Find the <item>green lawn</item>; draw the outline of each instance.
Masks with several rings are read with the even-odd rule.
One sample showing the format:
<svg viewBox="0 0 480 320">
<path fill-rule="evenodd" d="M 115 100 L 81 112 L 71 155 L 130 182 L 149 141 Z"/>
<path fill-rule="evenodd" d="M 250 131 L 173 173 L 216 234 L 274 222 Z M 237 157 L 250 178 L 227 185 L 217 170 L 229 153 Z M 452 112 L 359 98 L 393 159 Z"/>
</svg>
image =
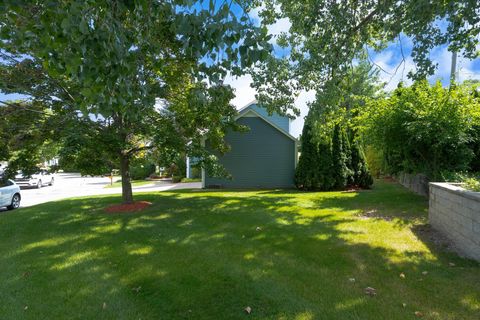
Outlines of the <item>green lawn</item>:
<svg viewBox="0 0 480 320">
<path fill-rule="evenodd" d="M 427 201 L 392 183 L 378 182 L 374 190 L 358 192 L 305 193 L 292 191 L 183 191 L 141 194 L 136 199 L 154 202 L 152 206 L 141 213 L 111 215 L 103 213 L 103 207 L 121 200 L 115 196 L 60 201 L 0 214 L 0 319 L 7 319 L 403 319 L 416 319 L 415 312 L 420 311 L 425 319 L 480 319 L 480 265 L 444 251 L 426 240 L 421 225 L 426 223 Z M 374 298 L 364 294 L 365 287 L 374 287 L 377 293 Z M 243 311 L 248 305 L 252 312 L 249 316 Z"/>
<path fill-rule="evenodd" d="M 132 187 L 145 185 L 149 184 L 153 184 L 154 182 L 146 180 L 133 180 L 131 181 Z M 109 184 L 104 187 L 105 188 L 118 188 L 122 186 L 122 184 L 121 180 L 116 180 L 113 184 Z"/>
</svg>

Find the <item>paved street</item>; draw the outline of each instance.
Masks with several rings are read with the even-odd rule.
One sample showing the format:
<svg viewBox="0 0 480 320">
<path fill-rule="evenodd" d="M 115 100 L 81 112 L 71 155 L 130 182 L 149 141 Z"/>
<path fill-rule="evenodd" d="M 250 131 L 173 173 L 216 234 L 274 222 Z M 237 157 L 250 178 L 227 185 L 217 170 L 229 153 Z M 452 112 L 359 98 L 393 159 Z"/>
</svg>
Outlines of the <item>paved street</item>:
<svg viewBox="0 0 480 320">
<path fill-rule="evenodd" d="M 51 201 L 73 197 L 77 197 L 93 195 L 112 194 L 117 194 L 121 193 L 121 188 L 104 188 L 110 183 L 110 179 L 106 177 L 81 177 L 80 174 L 72 173 L 61 173 L 55 175 L 55 184 L 52 186 L 44 187 L 40 189 L 21 189 L 22 198 L 21 207 L 26 207 Z M 144 185 L 133 188 L 134 193 L 138 192 L 161 191 L 179 189 L 200 188 L 202 183 L 179 183 L 175 184 L 168 181 L 152 181 L 151 184 Z"/>
</svg>

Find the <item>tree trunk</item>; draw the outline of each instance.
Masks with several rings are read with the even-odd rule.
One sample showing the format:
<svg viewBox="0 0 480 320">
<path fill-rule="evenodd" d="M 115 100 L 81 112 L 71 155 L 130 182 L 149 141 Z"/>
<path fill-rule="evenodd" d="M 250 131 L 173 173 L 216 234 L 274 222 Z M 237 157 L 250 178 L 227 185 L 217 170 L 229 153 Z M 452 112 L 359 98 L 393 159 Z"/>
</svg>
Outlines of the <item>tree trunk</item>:
<svg viewBox="0 0 480 320">
<path fill-rule="evenodd" d="M 121 153 L 120 156 L 120 169 L 122 185 L 122 199 L 124 204 L 128 204 L 133 203 L 133 197 L 132 188 L 129 169 L 130 167 L 129 159 L 128 155 Z"/>
</svg>

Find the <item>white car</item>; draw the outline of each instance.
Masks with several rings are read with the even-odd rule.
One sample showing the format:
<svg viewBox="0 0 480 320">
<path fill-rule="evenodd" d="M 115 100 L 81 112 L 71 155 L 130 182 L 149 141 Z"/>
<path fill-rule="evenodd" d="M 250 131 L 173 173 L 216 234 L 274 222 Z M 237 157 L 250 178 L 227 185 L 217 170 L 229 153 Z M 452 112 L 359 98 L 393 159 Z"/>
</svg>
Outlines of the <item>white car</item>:
<svg viewBox="0 0 480 320">
<path fill-rule="evenodd" d="M 0 179 L 0 207 L 5 207 L 9 210 L 17 209 L 20 205 L 21 197 L 20 190 L 20 186 L 16 185 L 14 181 L 5 179 Z"/>
<path fill-rule="evenodd" d="M 19 171 L 15 177 L 15 182 L 18 186 L 23 187 L 33 187 L 40 188 L 47 185 L 52 186 L 54 183 L 54 175 L 45 170 L 40 170 L 36 173 L 28 176 Z"/>
</svg>

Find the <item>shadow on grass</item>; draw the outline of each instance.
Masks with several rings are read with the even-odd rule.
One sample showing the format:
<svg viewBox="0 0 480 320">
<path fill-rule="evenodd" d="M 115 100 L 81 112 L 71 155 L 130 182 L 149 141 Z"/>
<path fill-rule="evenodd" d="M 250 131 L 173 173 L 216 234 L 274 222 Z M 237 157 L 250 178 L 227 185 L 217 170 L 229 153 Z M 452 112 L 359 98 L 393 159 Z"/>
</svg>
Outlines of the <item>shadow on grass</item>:
<svg viewBox="0 0 480 320">
<path fill-rule="evenodd" d="M 366 210 L 374 210 L 401 223 L 397 228 L 386 229 L 385 237 L 397 237 L 396 230 L 403 225 L 402 233 L 408 230 L 413 216 L 425 219 L 425 201 L 393 185 L 383 184 L 373 191 L 350 193 L 309 193 L 280 191 L 189 191 L 181 190 L 165 193 L 140 194 L 136 199 L 153 202 L 151 207 L 140 213 L 110 215 L 103 212 L 104 207 L 119 200 L 118 196 L 65 200 L 19 210 L 15 215 L 0 215 L 0 245 L 2 256 L 0 263 L 0 296 L 3 302 L 0 311 L 7 318 L 79 318 L 130 319 L 134 318 L 195 319 L 245 319 L 244 308 L 249 305 L 254 311 L 249 317 L 256 319 L 406 319 L 419 309 L 428 316 L 437 312 L 444 318 L 474 318 L 480 313 L 479 270 L 478 265 L 435 249 L 423 250 L 418 244 L 401 251 L 364 240 L 371 228 L 357 215 Z M 378 294 L 375 298 L 366 297 L 362 290 L 368 286 L 376 287 Z M 454 261 L 461 269 L 448 267 L 448 261 Z M 407 273 L 407 279 L 398 278 L 401 272 Z M 421 275 L 427 269 L 430 276 Z"/>
</svg>

